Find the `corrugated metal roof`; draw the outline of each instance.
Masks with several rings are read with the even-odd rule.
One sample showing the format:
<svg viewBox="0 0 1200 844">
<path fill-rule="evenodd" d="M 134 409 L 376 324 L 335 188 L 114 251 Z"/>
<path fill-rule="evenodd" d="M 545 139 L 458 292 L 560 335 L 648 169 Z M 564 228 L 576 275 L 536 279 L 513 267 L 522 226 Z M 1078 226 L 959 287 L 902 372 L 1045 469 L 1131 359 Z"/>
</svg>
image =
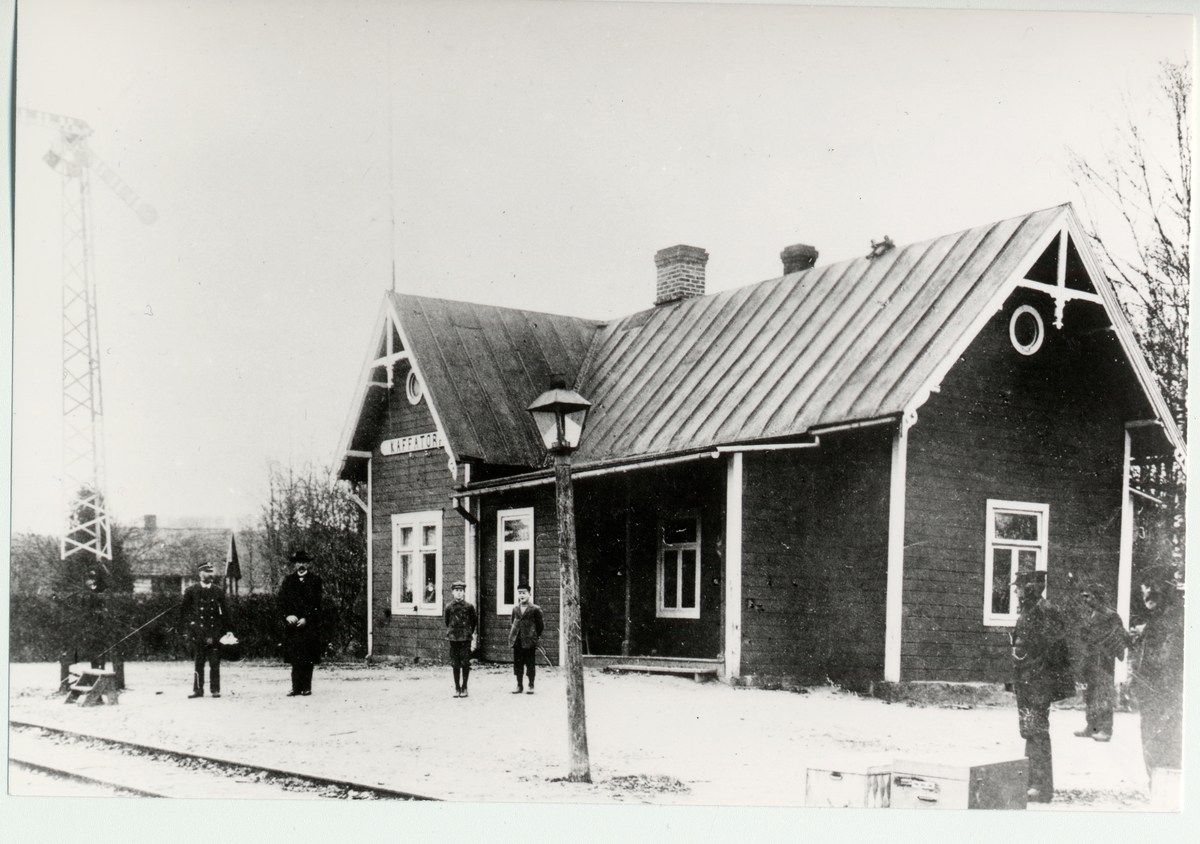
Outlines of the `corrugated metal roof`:
<svg viewBox="0 0 1200 844">
<path fill-rule="evenodd" d="M 1063 209 L 1055 208 L 892 250 L 875 259 L 859 258 L 637 314 L 606 326 L 578 390 L 595 403 L 576 462 L 585 463 L 666 453 L 805 434 L 810 428 L 901 413 L 930 375 Z"/>
<path fill-rule="evenodd" d="M 492 306 L 390 293 L 407 344 L 425 381 L 426 394 L 458 459 L 478 459 L 499 465 L 540 466 L 545 451 L 526 407 L 558 377 L 572 384 L 577 378 L 589 346 L 601 322 Z"/>
<path fill-rule="evenodd" d="M 821 427 L 898 415 L 921 404 L 932 380 L 941 376 L 1024 261 L 1065 224 L 1078 228 L 1069 206 L 1060 206 L 892 250 L 875 258 L 859 258 L 645 311 L 606 324 L 575 318 L 390 293 L 408 345 L 426 382 L 428 396 L 456 458 L 517 466 L 540 466 L 545 453 L 526 407 L 558 376 L 594 403 L 575 465 L 646 459 L 726 445 L 801 436 Z M 1121 336 L 1149 395 L 1156 388 L 1128 329 Z M 1113 323 L 1128 328 L 1103 278 L 1097 276 Z"/>
</svg>

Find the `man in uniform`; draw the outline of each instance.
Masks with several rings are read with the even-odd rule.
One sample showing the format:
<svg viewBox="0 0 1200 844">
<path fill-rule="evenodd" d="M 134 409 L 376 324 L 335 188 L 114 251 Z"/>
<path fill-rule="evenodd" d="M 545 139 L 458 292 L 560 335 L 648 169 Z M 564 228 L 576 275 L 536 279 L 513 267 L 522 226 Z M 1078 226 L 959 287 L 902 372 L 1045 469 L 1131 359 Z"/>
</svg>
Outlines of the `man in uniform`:
<svg viewBox="0 0 1200 844">
<path fill-rule="evenodd" d="M 444 610 L 444 617 L 450 649 L 450 658 L 455 686 L 455 698 L 464 698 L 468 696 L 468 681 L 470 670 L 470 654 L 472 638 L 478 623 L 476 608 L 465 600 L 466 583 L 462 581 L 455 581 L 452 586 L 453 599 Z"/>
<path fill-rule="evenodd" d="M 208 662 L 211 697 L 217 698 L 221 697 L 220 674 L 220 638 L 231 629 L 223 590 L 217 587 L 214 566 L 210 563 L 203 563 L 198 570 L 200 582 L 189 587 L 184 594 L 181 609 L 181 618 L 192 639 L 194 659 L 194 675 L 193 690 L 190 699 L 203 697 L 205 663 Z"/>
<path fill-rule="evenodd" d="M 1088 737 L 1101 742 L 1111 741 L 1115 700 L 1114 659 L 1124 659 L 1128 636 L 1120 615 L 1107 604 L 1108 592 L 1102 584 L 1093 584 L 1080 593 L 1087 611 L 1083 628 L 1082 680 L 1086 685 L 1085 699 L 1086 707 L 1086 727 L 1074 734 L 1079 737 Z"/>
<path fill-rule="evenodd" d="M 517 588 L 518 603 L 513 608 L 509 639 L 514 655 L 514 673 L 516 677 L 517 686 L 512 694 L 520 694 L 524 691 L 522 677 L 523 670 L 528 679 L 528 694 L 533 694 L 536 672 L 536 652 L 539 640 L 544 628 L 544 622 L 541 608 L 531 602 L 531 592 L 528 583 L 521 582 Z"/>
<path fill-rule="evenodd" d="M 1020 572 L 1016 579 L 1020 603 L 1020 614 L 1011 635 L 1014 664 L 1014 688 L 1017 700 L 1020 734 L 1026 741 L 1026 755 L 1029 760 L 1028 798 L 1029 802 L 1050 802 L 1053 797 L 1053 777 L 1051 744 L 1049 728 L 1049 710 L 1052 702 L 1071 696 L 1075 692 L 1064 625 L 1060 613 L 1044 597 L 1046 573 L 1042 571 Z"/>
</svg>

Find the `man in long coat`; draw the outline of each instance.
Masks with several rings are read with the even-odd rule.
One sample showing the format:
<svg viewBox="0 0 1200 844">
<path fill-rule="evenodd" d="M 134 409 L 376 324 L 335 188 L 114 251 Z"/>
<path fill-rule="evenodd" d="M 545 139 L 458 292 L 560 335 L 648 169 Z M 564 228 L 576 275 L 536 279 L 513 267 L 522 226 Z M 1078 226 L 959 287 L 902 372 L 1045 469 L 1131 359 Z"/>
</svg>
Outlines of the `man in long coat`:
<svg viewBox="0 0 1200 844">
<path fill-rule="evenodd" d="M 1114 673 L 1114 660 L 1125 658 L 1128 636 L 1120 615 L 1108 603 L 1108 591 L 1102 584 L 1093 584 L 1080 592 L 1087 612 L 1083 622 L 1081 679 L 1085 683 L 1086 727 L 1074 734 L 1103 742 L 1111 740 L 1113 725 L 1113 715 L 1116 699 Z"/>
<path fill-rule="evenodd" d="M 1044 597 L 1046 572 L 1019 572 L 1016 581 L 1020 598 L 1020 614 L 1011 635 L 1014 664 L 1014 687 L 1017 701 L 1020 735 L 1026 739 L 1026 755 L 1029 760 L 1028 798 L 1030 802 L 1050 802 L 1053 797 L 1053 772 L 1048 710 L 1053 702 L 1071 696 L 1074 690 L 1064 623 L 1060 614 Z"/>
<path fill-rule="evenodd" d="M 291 665 L 291 689 L 287 696 L 310 695 L 314 665 L 320 662 L 323 646 L 321 625 L 323 585 L 321 579 L 313 570 L 313 559 L 301 549 L 292 555 L 293 572 L 285 577 L 278 593 L 277 606 L 284 623 L 283 648 L 283 659 Z"/>
<path fill-rule="evenodd" d="M 224 591 L 215 584 L 215 569 L 211 563 L 205 563 L 198 568 L 200 583 L 189 586 L 184 594 L 180 612 L 182 623 L 192 639 L 194 662 L 193 689 L 189 697 L 193 699 L 202 697 L 204 692 L 204 672 L 206 661 L 209 667 L 210 696 L 218 699 L 221 695 L 220 670 L 220 638 L 231 629 Z"/>
<path fill-rule="evenodd" d="M 1182 759 L 1184 653 L 1184 604 L 1182 595 L 1170 572 L 1158 570 L 1143 578 L 1140 590 L 1146 610 L 1146 621 L 1135 628 L 1134 663 L 1132 675 L 1132 690 L 1140 713 L 1143 754 L 1148 773 L 1157 768 L 1181 768 Z"/>
</svg>

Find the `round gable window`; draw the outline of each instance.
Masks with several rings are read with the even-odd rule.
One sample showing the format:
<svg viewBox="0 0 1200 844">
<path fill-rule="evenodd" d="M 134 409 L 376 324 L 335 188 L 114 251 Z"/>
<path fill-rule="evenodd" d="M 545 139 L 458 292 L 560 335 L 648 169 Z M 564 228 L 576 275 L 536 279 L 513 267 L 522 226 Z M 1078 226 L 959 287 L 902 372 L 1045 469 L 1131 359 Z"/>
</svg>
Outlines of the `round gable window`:
<svg viewBox="0 0 1200 844">
<path fill-rule="evenodd" d="M 412 405 L 417 405 L 421 400 L 423 395 L 423 391 L 421 383 L 415 371 L 410 370 L 407 376 L 406 383 L 406 392 L 408 400 Z"/>
<path fill-rule="evenodd" d="M 1032 355 L 1037 352 L 1043 342 L 1045 334 L 1042 318 L 1036 309 L 1028 305 L 1023 305 L 1016 310 L 1010 320 L 1009 333 L 1012 345 L 1018 352 L 1024 355 Z"/>
</svg>

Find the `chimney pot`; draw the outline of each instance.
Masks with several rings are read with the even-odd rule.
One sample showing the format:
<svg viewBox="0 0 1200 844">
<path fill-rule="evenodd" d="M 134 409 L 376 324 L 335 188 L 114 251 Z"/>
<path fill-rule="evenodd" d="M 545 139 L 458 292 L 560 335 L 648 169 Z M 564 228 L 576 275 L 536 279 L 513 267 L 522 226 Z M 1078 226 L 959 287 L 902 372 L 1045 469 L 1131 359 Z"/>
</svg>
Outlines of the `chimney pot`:
<svg viewBox="0 0 1200 844">
<path fill-rule="evenodd" d="M 656 306 L 662 305 L 688 298 L 703 296 L 705 292 L 705 268 L 709 255 L 703 248 L 684 245 L 677 245 L 658 251 L 655 256 L 655 264 L 657 269 Z"/>
<path fill-rule="evenodd" d="M 784 248 L 780 255 L 783 265 L 785 275 L 810 269 L 814 266 L 818 257 L 818 251 L 814 246 L 803 244 L 795 244 Z"/>
</svg>

